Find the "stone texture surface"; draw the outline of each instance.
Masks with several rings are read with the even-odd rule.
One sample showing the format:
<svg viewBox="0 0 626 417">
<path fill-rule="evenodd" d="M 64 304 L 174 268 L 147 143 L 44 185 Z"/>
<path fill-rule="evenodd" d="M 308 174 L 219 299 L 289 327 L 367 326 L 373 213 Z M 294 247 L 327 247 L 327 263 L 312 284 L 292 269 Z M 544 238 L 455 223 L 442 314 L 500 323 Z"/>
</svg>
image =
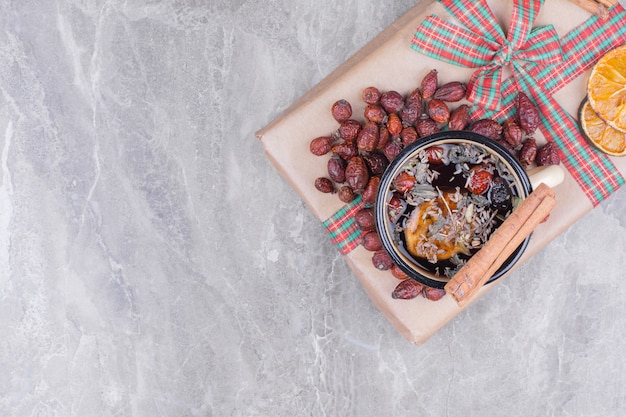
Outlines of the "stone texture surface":
<svg viewBox="0 0 626 417">
<path fill-rule="evenodd" d="M 623 416 L 626 412 L 626 379 L 622 348 L 626 342 L 626 286 L 623 281 L 626 264 L 626 190 L 621 190 L 559 237 L 517 272 L 418 348 L 402 338 L 374 307 L 305 205 L 268 163 L 254 133 L 409 8 L 413 2 L 271 0 L 263 2 L 243 0 L 184 1 L 58 0 L 50 2 L 0 0 L 0 414 L 4 416 L 565 416 Z"/>
</svg>

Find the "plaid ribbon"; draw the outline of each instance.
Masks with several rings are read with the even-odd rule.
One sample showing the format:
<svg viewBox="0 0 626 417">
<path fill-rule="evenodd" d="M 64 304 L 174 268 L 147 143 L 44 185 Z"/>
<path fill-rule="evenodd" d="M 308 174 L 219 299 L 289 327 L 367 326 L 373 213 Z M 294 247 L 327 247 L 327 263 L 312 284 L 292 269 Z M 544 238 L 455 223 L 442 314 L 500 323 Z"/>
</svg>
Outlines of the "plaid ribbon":
<svg viewBox="0 0 626 417">
<path fill-rule="evenodd" d="M 508 35 L 505 35 L 494 14 L 485 1 L 460 1 L 440 0 L 444 7 L 464 24 L 466 28 L 450 23 L 436 16 L 426 17 L 413 39 L 413 48 L 432 57 L 458 65 L 478 69 L 469 80 L 467 94 L 468 100 L 481 107 L 496 111 L 500 106 L 502 75 L 504 67 L 510 65 L 514 72 L 520 61 L 526 61 L 533 65 L 551 65 L 562 61 L 560 40 L 552 25 L 531 29 L 543 1 L 539 0 L 522 2 L 516 1 Z"/>
<path fill-rule="evenodd" d="M 560 41 L 552 25 L 531 28 L 544 0 L 515 0 L 508 35 L 506 36 L 485 0 L 439 0 L 442 5 L 466 27 L 461 27 L 433 15 L 425 19 L 417 30 L 411 44 L 413 49 L 434 58 L 460 66 L 477 68 L 468 84 L 468 99 L 480 107 L 473 115 L 474 119 L 490 115 L 496 119 L 512 115 L 514 94 L 518 90 L 527 91 L 542 113 L 542 132 L 546 140 L 553 141 L 560 149 L 565 166 L 595 207 L 624 183 L 624 179 L 608 157 L 592 148 L 583 137 L 575 120 L 557 103 L 552 94 L 591 66 L 607 51 L 626 42 L 626 27 L 623 23 L 626 16 L 623 7 L 619 4 L 611 9 L 609 19 L 604 22 L 593 16 Z M 502 81 L 502 69 L 508 65 L 512 68 L 513 77 Z"/>
<path fill-rule="evenodd" d="M 355 200 L 341 208 L 341 209 L 323 223 L 328 232 L 332 242 L 338 247 L 340 254 L 345 255 L 360 245 L 363 232 L 359 229 L 354 217 L 357 212 L 365 206 L 360 195 Z"/>
</svg>

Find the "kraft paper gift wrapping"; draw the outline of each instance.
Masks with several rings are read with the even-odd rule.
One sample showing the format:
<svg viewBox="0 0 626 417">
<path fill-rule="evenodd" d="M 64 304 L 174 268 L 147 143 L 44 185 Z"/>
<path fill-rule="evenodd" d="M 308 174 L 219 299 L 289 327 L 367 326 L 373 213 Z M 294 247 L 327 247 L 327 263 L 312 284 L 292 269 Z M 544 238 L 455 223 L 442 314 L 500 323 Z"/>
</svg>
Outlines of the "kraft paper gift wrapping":
<svg viewBox="0 0 626 417">
<path fill-rule="evenodd" d="M 331 104 L 343 97 L 353 105 L 353 118 L 361 119 L 365 106 L 360 97 L 362 90 L 369 86 L 377 86 L 381 91 L 394 90 L 406 95 L 418 86 L 420 80 L 430 69 L 437 69 L 440 83 L 469 80 L 476 69 L 457 66 L 419 53 L 412 49 L 411 43 L 418 26 L 432 14 L 458 25 L 457 20 L 439 3 L 433 0 L 422 0 L 288 108 L 271 123 L 257 132 L 268 158 L 280 174 L 297 191 L 324 229 L 324 223 L 346 207 L 334 194 L 323 194 L 314 188 L 314 178 L 325 175 L 328 156 L 314 156 L 309 151 L 309 142 L 316 137 L 331 134 L 339 126 L 330 113 Z M 339 247 L 346 261 L 374 304 L 395 328 L 409 341 L 418 345 L 423 343 L 438 330 L 487 292 L 497 285 L 502 279 L 483 287 L 473 301 L 461 309 L 448 294 L 438 301 L 430 301 L 420 296 L 412 300 L 393 300 L 390 294 L 399 282 L 389 271 L 379 271 L 373 265 L 371 259 L 372 254 L 356 244 L 347 249 Z M 517 266 L 529 259 L 553 239 L 593 208 L 595 204 L 582 189 L 577 179 L 568 170 L 564 182 L 555 188 L 558 203 L 546 223 L 541 224 L 534 232 L 529 245 Z M 560 38 L 594 17 L 565 0 L 547 0 L 537 15 L 534 26 L 552 25 Z M 579 106 L 586 93 L 587 69 L 568 80 L 552 96 L 565 111 L 575 117 Z M 503 26 L 510 20 L 513 7 L 512 1 L 487 1 L 490 8 Z M 609 158 L 618 177 L 626 173 L 626 158 Z M 626 38 L 612 39 L 607 51 L 616 44 L 625 43 Z M 538 130 L 534 136 L 540 144 L 547 140 Z M 611 13 L 623 13 L 621 6 L 616 6 Z M 512 74 L 505 67 L 503 77 L 507 78 Z"/>
</svg>

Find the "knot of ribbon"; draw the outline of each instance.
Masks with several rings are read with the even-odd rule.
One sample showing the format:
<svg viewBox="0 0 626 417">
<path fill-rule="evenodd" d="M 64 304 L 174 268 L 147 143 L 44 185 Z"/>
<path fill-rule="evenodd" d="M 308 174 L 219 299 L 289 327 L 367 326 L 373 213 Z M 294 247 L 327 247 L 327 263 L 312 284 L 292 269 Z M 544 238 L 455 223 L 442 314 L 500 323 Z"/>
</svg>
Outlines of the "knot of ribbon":
<svg viewBox="0 0 626 417">
<path fill-rule="evenodd" d="M 514 55 L 514 51 L 508 39 L 501 47 L 495 57 L 493 65 L 500 67 L 508 65 L 511 61 Z"/>
<path fill-rule="evenodd" d="M 515 89 L 524 92 L 535 102 L 541 113 L 541 130 L 546 140 L 555 142 L 559 148 L 565 166 L 583 190 L 594 206 L 598 204 L 623 184 L 624 179 L 607 156 L 598 152 L 587 143 L 573 117 L 562 108 L 552 96 L 552 92 L 542 81 L 546 74 L 578 65 L 581 60 L 586 66 L 593 62 L 591 58 L 579 54 L 564 63 L 562 44 L 553 26 L 549 25 L 532 28 L 544 0 L 514 0 L 508 33 L 505 34 L 492 10 L 484 0 L 439 0 L 446 10 L 460 22 L 463 27 L 435 16 L 428 16 L 417 29 L 411 45 L 414 50 L 439 60 L 463 67 L 476 68 L 467 85 L 467 99 L 484 110 L 498 113 L 505 99 L 510 107 L 511 100 L 503 98 L 503 72 L 506 67 L 510 68 Z M 594 17 L 586 25 L 589 37 L 578 40 L 592 45 L 588 56 L 597 59 L 608 45 L 602 45 L 603 30 L 617 30 L 616 41 L 624 38 L 624 32 L 617 20 L 624 11 L 618 4 L 614 9 L 605 29 Z"/>
</svg>

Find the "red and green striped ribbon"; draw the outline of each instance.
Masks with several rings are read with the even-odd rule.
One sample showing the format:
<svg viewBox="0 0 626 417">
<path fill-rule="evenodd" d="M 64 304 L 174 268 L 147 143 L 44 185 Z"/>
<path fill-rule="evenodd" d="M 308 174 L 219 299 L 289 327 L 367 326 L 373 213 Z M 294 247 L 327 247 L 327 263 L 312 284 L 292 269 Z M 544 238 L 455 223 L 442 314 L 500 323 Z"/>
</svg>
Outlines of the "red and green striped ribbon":
<svg viewBox="0 0 626 417">
<path fill-rule="evenodd" d="M 332 242 L 337 246 L 340 253 L 344 255 L 356 248 L 361 242 L 362 232 L 359 228 L 354 218 L 356 213 L 365 206 L 360 195 L 355 200 L 347 204 L 343 207 L 327 220 L 323 222 L 324 227 L 326 228 Z"/>
<path fill-rule="evenodd" d="M 547 140 L 555 141 L 561 151 L 565 165 L 594 206 L 599 203 L 624 184 L 624 179 L 607 156 L 594 150 L 583 137 L 575 120 L 557 102 L 551 95 L 593 65 L 597 59 L 609 50 L 626 42 L 625 10 L 619 4 L 611 9 L 609 19 L 604 22 L 593 16 L 560 40 L 551 25 L 535 28 L 531 28 L 543 2 L 539 0 L 529 1 L 515 0 L 509 32 L 506 37 L 485 0 L 439 0 L 442 4 L 464 27 L 456 25 L 434 16 L 428 17 L 418 28 L 411 44 L 414 50 L 455 65 L 477 68 L 468 84 L 468 99 L 480 107 L 473 113 L 473 118 L 486 117 L 501 118 L 512 115 L 515 92 L 519 90 L 528 92 L 542 112 L 542 131 Z M 502 81 L 502 68 L 511 65 L 513 77 Z"/>
</svg>

